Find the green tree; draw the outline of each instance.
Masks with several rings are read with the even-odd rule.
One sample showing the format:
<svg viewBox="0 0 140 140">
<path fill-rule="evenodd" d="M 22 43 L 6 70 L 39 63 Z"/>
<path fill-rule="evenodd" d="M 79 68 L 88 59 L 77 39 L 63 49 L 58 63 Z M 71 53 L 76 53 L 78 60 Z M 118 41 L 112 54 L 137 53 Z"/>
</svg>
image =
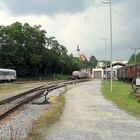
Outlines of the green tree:
<svg viewBox="0 0 140 140">
<path fill-rule="evenodd" d="M 90 62 L 90 66 L 93 68 L 95 68 L 97 65 L 98 61 L 95 56 L 91 56 L 89 62 Z"/>
<path fill-rule="evenodd" d="M 6 26 L 1 26 L 0 30 L 0 34 L 3 42 L 5 42 L 1 47 L 1 53 L 0 53 L 2 61 L 1 62 L 1 66 L 4 67 L 9 68 L 13 68 L 17 70 L 19 76 L 32 75 L 38 75 L 39 73 L 39 69 L 41 69 L 42 53 L 44 51 L 45 47 L 45 31 L 40 29 L 42 27 L 40 26 L 36 26 L 32 27 L 27 23 L 26 22 L 23 26 L 21 23 L 17 22 L 9 26 L 5 27 Z"/>
<path fill-rule="evenodd" d="M 128 62 L 128 64 L 132 64 L 135 63 L 135 56 L 136 55 L 132 54 L 129 59 Z"/>
<path fill-rule="evenodd" d="M 16 70 L 19 77 L 20 76 L 38 76 L 42 74 L 53 73 L 71 74 L 73 70 L 78 70 L 83 67 L 87 67 L 89 65 L 88 61 L 80 61 L 79 59 L 75 59 L 72 54 L 70 55 L 67 54 L 68 52 L 65 46 L 61 45 L 55 38 L 56 37 L 47 37 L 46 31 L 42 29 L 40 25 L 30 26 L 28 23 L 22 24 L 19 21 L 8 26 L 0 26 L 0 45 L 1 43 L 0 50 L 0 67 L 7 68 L 11 68 Z"/>
<path fill-rule="evenodd" d="M 136 59 L 137 63 L 140 63 L 140 53 L 138 53 Z"/>
</svg>

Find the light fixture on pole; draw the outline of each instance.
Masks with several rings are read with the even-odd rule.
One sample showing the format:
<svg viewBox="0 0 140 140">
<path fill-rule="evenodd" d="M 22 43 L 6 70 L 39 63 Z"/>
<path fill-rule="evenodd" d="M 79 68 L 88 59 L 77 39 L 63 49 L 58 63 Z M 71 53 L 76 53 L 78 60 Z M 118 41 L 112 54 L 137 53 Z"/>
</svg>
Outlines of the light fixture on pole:
<svg viewBox="0 0 140 140">
<path fill-rule="evenodd" d="M 107 39 L 105 38 L 103 39 L 101 39 L 105 41 L 105 73 L 106 77 L 105 75 L 106 81 L 107 84 Z"/>
<path fill-rule="evenodd" d="M 111 82 L 110 86 L 110 90 L 112 93 L 112 84 L 113 74 L 112 61 L 112 6 L 111 1 L 105 1 L 101 3 L 108 4 L 110 5 L 110 40 L 111 54 L 111 81 L 110 84 Z"/>
</svg>

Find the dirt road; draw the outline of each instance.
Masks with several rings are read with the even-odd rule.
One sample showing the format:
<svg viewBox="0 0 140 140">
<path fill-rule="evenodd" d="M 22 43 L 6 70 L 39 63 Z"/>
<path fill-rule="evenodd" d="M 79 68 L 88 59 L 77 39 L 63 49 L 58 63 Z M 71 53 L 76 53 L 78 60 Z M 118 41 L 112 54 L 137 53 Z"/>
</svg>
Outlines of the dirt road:
<svg viewBox="0 0 140 140">
<path fill-rule="evenodd" d="M 45 140 L 139 140 L 140 138 L 140 120 L 136 119 L 136 118 L 129 115 L 122 110 L 118 109 L 115 105 L 105 99 L 104 98 L 100 90 L 101 86 L 101 81 L 99 80 L 94 80 L 92 81 L 78 84 L 68 91 L 66 95 L 66 105 L 62 116 L 59 121 L 48 130 L 45 131 Z"/>
</svg>

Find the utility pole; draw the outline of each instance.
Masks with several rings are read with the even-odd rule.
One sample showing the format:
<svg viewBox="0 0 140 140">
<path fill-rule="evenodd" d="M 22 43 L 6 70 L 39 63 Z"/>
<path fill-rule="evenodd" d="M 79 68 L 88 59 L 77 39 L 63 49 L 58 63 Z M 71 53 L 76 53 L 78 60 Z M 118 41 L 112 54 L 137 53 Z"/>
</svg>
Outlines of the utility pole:
<svg viewBox="0 0 140 140">
<path fill-rule="evenodd" d="M 130 49 L 134 50 L 134 57 L 135 69 L 135 77 L 137 77 L 136 68 L 137 68 L 136 64 L 137 62 L 136 58 L 137 52 L 136 51 L 140 49 L 140 48 L 132 48 Z"/>
<path fill-rule="evenodd" d="M 137 63 L 136 56 L 137 50 L 140 50 L 140 48 L 132 48 L 130 49 L 134 50 L 134 59 L 135 65 Z"/>
</svg>

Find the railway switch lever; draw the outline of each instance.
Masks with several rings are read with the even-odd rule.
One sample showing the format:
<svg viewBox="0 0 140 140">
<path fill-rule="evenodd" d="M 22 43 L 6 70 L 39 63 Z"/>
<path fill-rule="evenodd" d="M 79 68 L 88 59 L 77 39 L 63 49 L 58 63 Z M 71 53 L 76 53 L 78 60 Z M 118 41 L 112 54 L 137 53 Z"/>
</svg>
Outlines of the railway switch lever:
<svg viewBox="0 0 140 140">
<path fill-rule="evenodd" d="M 48 99 L 50 98 L 47 98 L 48 93 L 47 89 L 43 94 L 45 97 L 44 103 L 49 103 Z"/>
</svg>

